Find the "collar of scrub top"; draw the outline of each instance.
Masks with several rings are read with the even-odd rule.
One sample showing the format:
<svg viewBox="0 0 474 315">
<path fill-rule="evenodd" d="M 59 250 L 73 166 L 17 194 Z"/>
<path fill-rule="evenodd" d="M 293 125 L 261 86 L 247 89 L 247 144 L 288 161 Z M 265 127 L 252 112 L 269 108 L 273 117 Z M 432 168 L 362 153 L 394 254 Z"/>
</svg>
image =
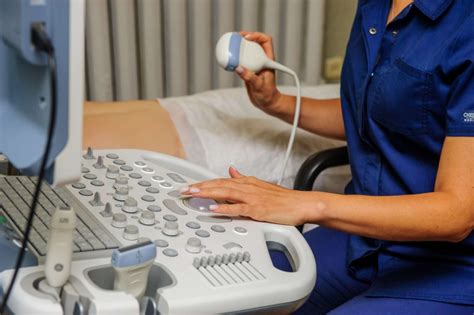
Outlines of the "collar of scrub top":
<svg viewBox="0 0 474 315">
<path fill-rule="evenodd" d="M 414 0 L 413 3 L 422 13 L 432 20 L 435 20 L 443 14 L 453 2 L 453 0 Z"/>
</svg>

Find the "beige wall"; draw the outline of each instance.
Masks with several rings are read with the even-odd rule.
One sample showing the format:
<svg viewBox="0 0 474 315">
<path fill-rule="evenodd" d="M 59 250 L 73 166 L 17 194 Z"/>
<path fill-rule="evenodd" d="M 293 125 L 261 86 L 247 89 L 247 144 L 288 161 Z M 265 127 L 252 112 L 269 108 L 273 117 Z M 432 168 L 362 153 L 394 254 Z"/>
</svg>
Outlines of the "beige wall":
<svg viewBox="0 0 474 315">
<path fill-rule="evenodd" d="M 356 9 L 357 4 L 357 0 L 326 0 L 326 18 L 325 27 L 324 50 L 325 61 L 324 67 L 325 71 L 324 75 L 327 81 L 331 82 L 338 81 L 347 42 L 352 24 Z"/>
</svg>

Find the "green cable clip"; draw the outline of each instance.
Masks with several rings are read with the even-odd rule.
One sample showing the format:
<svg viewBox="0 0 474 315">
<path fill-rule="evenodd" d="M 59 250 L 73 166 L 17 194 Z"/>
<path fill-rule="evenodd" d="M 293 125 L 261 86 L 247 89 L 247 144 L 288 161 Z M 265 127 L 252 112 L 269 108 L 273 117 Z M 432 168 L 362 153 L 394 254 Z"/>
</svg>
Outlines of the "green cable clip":
<svg viewBox="0 0 474 315">
<path fill-rule="evenodd" d="M 1 225 L 7 222 L 7 220 L 5 216 L 1 215 L 0 216 L 0 225 Z"/>
</svg>

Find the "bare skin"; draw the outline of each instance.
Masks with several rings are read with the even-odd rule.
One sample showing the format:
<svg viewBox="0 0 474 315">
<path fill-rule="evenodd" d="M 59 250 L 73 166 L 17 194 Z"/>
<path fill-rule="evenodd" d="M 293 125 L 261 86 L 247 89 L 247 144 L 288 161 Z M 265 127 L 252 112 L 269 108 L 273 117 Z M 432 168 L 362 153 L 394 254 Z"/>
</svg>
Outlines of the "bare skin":
<svg viewBox="0 0 474 315">
<path fill-rule="evenodd" d="M 231 204 L 222 204 L 212 208 L 215 213 L 245 216 L 258 220 L 290 225 L 295 225 L 311 222 L 350 233 L 384 240 L 401 241 L 441 241 L 458 242 L 466 238 L 474 228 L 474 185 L 471 180 L 474 176 L 474 137 L 446 137 L 441 155 L 434 192 L 421 194 L 382 197 L 333 194 L 329 193 L 293 191 L 265 182 L 253 177 L 244 176 L 233 168 L 229 169 L 230 178 L 213 180 L 192 185 L 183 189 L 182 194 L 228 201 Z M 289 122 L 294 118 L 293 99 L 280 93 L 275 85 L 274 72 L 266 71 L 256 74 L 240 67 L 237 72 L 245 82 L 250 99 L 255 106 L 270 114 Z M 314 133 L 340 139 L 344 137 L 344 128 L 339 100 L 329 102 L 305 99 L 302 105 L 301 127 Z M 267 34 L 242 32 L 246 38 L 260 43 L 270 58 L 274 58 L 271 38 Z M 394 0 L 387 23 L 394 19 L 411 1 Z"/>
</svg>

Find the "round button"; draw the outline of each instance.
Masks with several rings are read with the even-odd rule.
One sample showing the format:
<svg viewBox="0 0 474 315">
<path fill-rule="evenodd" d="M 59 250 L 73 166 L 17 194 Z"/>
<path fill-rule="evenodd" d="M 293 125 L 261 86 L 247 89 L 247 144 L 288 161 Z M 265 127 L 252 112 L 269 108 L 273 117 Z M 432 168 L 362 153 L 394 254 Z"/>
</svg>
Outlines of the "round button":
<svg viewBox="0 0 474 315">
<path fill-rule="evenodd" d="M 199 229 L 201 227 L 199 223 L 195 222 L 194 222 L 190 221 L 192 222 L 187 222 L 186 225 L 188 228 L 195 229 Z"/>
<path fill-rule="evenodd" d="M 118 201 L 125 201 L 128 197 L 129 189 L 127 188 L 121 187 L 117 189 L 116 190 L 114 195 L 114 199 Z"/>
<path fill-rule="evenodd" d="M 183 200 L 183 203 L 187 206 L 195 210 L 199 211 L 206 212 L 210 211 L 209 207 L 212 205 L 217 205 L 217 204 L 214 200 L 205 198 L 191 197 L 192 198 L 187 198 Z"/>
<path fill-rule="evenodd" d="M 176 216 L 172 215 L 165 215 L 163 218 L 164 220 L 169 221 L 176 221 L 179 219 Z"/>
<path fill-rule="evenodd" d="M 141 167 L 146 167 L 147 165 L 145 162 L 141 161 L 136 161 L 134 164 L 138 167 L 143 168 Z"/>
<path fill-rule="evenodd" d="M 162 231 L 162 233 L 168 236 L 176 236 L 179 234 L 178 223 L 176 222 L 170 221 L 166 221 L 164 227 Z"/>
<path fill-rule="evenodd" d="M 146 167 L 142 169 L 143 172 L 149 174 L 151 174 L 155 172 L 154 169 L 147 167 Z"/>
<path fill-rule="evenodd" d="M 79 193 L 80 194 L 84 196 L 92 196 L 93 194 L 93 192 L 89 190 L 85 189 L 84 190 L 80 190 Z"/>
<path fill-rule="evenodd" d="M 138 239 L 139 234 L 139 230 L 137 226 L 133 225 L 127 225 L 124 230 L 122 235 L 124 239 L 131 241 L 134 241 Z"/>
<path fill-rule="evenodd" d="M 162 247 L 162 248 L 170 246 L 169 245 L 169 243 L 165 240 L 162 239 L 158 239 L 154 241 L 154 244 L 158 247 Z"/>
<path fill-rule="evenodd" d="M 164 248 L 163 253 L 164 255 L 170 257 L 174 257 L 178 256 L 178 252 L 176 250 L 169 248 L 165 249 Z"/>
<path fill-rule="evenodd" d="M 77 183 L 72 184 L 72 187 L 76 189 L 83 189 L 87 186 L 84 184 L 79 182 Z"/>
<path fill-rule="evenodd" d="M 150 182 L 145 180 L 142 180 L 138 182 L 139 185 L 145 187 L 150 187 L 151 185 L 151 183 Z"/>
<path fill-rule="evenodd" d="M 155 224 L 155 215 L 153 212 L 146 210 L 142 212 L 140 217 L 139 222 L 144 225 L 150 226 Z"/>
<path fill-rule="evenodd" d="M 127 218 L 125 214 L 121 213 L 115 213 L 114 215 L 113 213 L 112 221 L 111 225 L 116 228 L 124 228 L 127 224 Z"/>
<path fill-rule="evenodd" d="M 124 212 L 129 213 L 136 213 L 138 210 L 137 206 L 138 206 L 137 200 L 132 197 L 128 197 L 125 201 L 123 206 L 122 209 Z"/>
<path fill-rule="evenodd" d="M 377 33 L 377 29 L 373 27 L 369 29 L 369 33 L 372 35 L 375 35 Z"/>
<path fill-rule="evenodd" d="M 173 185 L 167 182 L 163 182 L 159 184 L 160 186 L 161 187 L 166 189 L 170 189 L 173 188 Z"/>
<path fill-rule="evenodd" d="M 110 153 L 106 155 L 107 158 L 112 159 L 118 159 L 119 157 L 118 155 L 113 153 Z"/>
<path fill-rule="evenodd" d="M 117 159 L 112 162 L 115 164 L 121 166 L 121 165 L 125 165 L 126 163 L 125 161 L 120 159 Z"/>
<path fill-rule="evenodd" d="M 202 244 L 200 239 L 193 237 L 192 237 L 188 239 L 186 244 L 185 247 L 186 251 L 190 252 L 188 253 L 192 253 L 196 254 L 200 252 L 202 248 Z"/>
<path fill-rule="evenodd" d="M 237 234 L 239 234 L 243 235 L 247 234 L 247 229 L 243 227 L 235 227 L 234 230 Z"/>
<path fill-rule="evenodd" d="M 161 207 L 157 205 L 149 205 L 147 208 L 147 210 L 154 212 L 159 212 L 161 211 Z"/>
<path fill-rule="evenodd" d="M 90 171 L 90 169 L 86 167 L 82 167 L 81 170 L 82 173 L 89 173 Z"/>
<path fill-rule="evenodd" d="M 86 174 L 83 176 L 84 178 L 89 180 L 93 180 L 97 179 L 97 176 L 94 174 L 89 173 L 87 174 Z"/>
<path fill-rule="evenodd" d="M 159 193 L 159 190 L 157 188 L 153 187 L 150 187 L 146 189 L 146 192 L 150 193 L 155 194 Z"/>
<path fill-rule="evenodd" d="M 128 188 L 128 178 L 123 176 L 121 176 L 115 179 L 114 187 L 115 189 L 122 188 Z"/>
<path fill-rule="evenodd" d="M 225 232 L 225 228 L 223 226 L 217 225 L 213 225 L 212 227 L 211 225 L 211 230 L 218 233 L 222 233 Z"/>
<path fill-rule="evenodd" d="M 156 200 L 153 196 L 147 195 L 145 195 L 141 197 L 142 200 L 148 202 L 154 202 Z"/>
<path fill-rule="evenodd" d="M 128 171 L 127 172 L 134 170 L 133 169 L 131 166 L 127 165 L 124 165 L 120 166 L 120 169 L 124 171 Z"/>
<path fill-rule="evenodd" d="M 199 230 L 195 232 L 196 235 L 200 237 L 206 238 L 210 236 L 210 233 L 208 231 L 204 230 Z"/>
<path fill-rule="evenodd" d="M 91 184 L 94 186 L 101 187 L 99 186 L 104 186 L 104 182 L 100 180 L 94 180 L 90 182 L 92 183 Z"/>
<path fill-rule="evenodd" d="M 165 181 L 164 177 L 160 176 L 155 175 L 157 176 L 152 176 L 152 180 L 158 182 L 163 182 Z"/>
<path fill-rule="evenodd" d="M 130 173 L 129 176 L 131 178 L 136 179 L 140 179 L 143 177 L 138 173 Z"/>
<path fill-rule="evenodd" d="M 119 168 L 113 165 L 109 165 L 107 168 L 106 175 L 106 177 L 110 179 L 114 179 L 118 177 L 119 177 Z"/>
</svg>

